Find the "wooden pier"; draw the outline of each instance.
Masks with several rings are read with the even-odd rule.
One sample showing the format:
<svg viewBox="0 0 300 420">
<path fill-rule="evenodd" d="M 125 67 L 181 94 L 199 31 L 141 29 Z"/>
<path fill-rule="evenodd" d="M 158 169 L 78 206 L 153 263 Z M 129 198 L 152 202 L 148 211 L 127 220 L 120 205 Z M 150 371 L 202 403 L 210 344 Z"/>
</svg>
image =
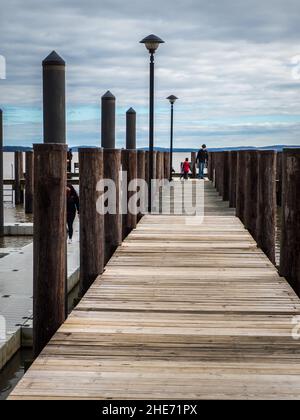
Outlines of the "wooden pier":
<svg viewBox="0 0 300 420">
<path fill-rule="evenodd" d="M 300 316 L 300 301 L 292 289 L 261 250 L 240 221 L 222 200 L 209 182 L 205 182 L 205 209 L 203 224 L 194 216 L 146 215 L 117 250 L 101 276 L 96 280 L 80 303 L 54 336 L 12 393 L 9 399 L 249 399 L 300 399 L 300 345 L 293 335 L 293 317 Z"/>
</svg>

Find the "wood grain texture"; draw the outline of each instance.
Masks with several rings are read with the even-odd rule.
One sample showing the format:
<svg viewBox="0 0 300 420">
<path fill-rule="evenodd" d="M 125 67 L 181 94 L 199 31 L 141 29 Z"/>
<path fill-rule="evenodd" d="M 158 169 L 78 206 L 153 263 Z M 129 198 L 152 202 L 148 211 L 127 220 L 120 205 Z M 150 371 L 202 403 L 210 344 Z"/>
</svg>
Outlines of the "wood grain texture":
<svg viewBox="0 0 300 420">
<path fill-rule="evenodd" d="M 300 356 L 299 343 L 292 338 L 292 318 L 300 313 L 300 302 L 290 286 L 256 245 L 253 239 L 237 217 L 227 214 L 228 210 L 209 182 L 205 182 L 205 197 L 208 203 L 202 224 L 197 217 L 161 215 L 145 215 L 137 227 L 116 251 L 105 270 L 26 374 L 12 393 L 9 399 L 253 399 L 300 399 Z"/>
<path fill-rule="evenodd" d="M 67 146 L 62 144 L 49 144 L 34 145 L 34 224 L 33 279 L 33 334 L 34 352 L 35 358 L 44 347 L 65 319 L 66 255 L 66 195 L 67 173 Z"/>
<path fill-rule="evenodd" d="M 99 274 L 103 274 L 104 264 L 105 244 L 104 213 L 100 214 L 97 210 L 97 202 L 100 197 L 100 192 L 97 192 L 97 185 L 99 181 L 103 180 L 103 150 L 98 148 L 79 148 L 79 155 L 80 181 L 80 296 L 84 295 Z"/>
</svg>

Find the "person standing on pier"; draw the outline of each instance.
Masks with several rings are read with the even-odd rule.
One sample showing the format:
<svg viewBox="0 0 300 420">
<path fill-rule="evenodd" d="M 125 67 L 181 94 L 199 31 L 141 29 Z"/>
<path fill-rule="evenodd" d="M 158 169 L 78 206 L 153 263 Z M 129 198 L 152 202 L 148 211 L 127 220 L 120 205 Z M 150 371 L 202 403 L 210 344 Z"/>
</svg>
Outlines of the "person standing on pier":
<svg viewBox="0 0 300 420">
<path fill-rule="evenodd" d="M 67 186 L 67 225 L 69 241 L 67 242 L 70 244 L 72 243 L 73 233 L 73 225 L 76 215 L 77 211 L 79 215 L 79 198 L 77 193 L 72 184 L 68 183 Z"/>
<path fill-rule="evenodd" d="M 197 157 L 196 162 L 198 165 L 199 171 L 198 178 L 203 179 L 204 179 L 204 170 L 208 162 L 208 154 L 207 149 L 205 144 L 203 144 L 201 149 L 199 151 Z"/>
<path fill-rule="evenodd" d="M 189 160 L 190 159 L 186 158 L 185 163 L 184 161 L 182 168 L 185 181 L 186 180 L 190 179 L 189 178 L 190 166 Z"/>
</svg>

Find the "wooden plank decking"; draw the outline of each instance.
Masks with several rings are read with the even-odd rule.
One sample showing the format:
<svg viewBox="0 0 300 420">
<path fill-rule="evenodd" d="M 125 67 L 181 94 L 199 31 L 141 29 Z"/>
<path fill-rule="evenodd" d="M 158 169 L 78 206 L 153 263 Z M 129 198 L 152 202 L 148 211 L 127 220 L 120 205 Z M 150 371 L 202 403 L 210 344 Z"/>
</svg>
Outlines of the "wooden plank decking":
<svg viewBox="0 0 300 420">
<path fill-rule="evenodd" d="M 12 393 L 10 399 L 220 399 L 280 399 L 289 398 L 300 399 L 300 341 L 292 339 L 293 317 L 300 314 L 300 300 L 262 252 L 237 218 L 224 205 L 207 182 L 205 217 L 202 224 L 194 217 L 158 215 L 146 216 L 117 251 L 103 274 L 97 280 Z"/>
</svg>

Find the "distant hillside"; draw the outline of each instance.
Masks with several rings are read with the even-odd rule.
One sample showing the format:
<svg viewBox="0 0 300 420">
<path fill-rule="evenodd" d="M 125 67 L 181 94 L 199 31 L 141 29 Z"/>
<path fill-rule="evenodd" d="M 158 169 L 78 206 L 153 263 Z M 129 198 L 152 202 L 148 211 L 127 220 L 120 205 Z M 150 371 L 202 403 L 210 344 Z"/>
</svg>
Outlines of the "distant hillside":
<svg viewBox="0 0 300 420">
<path fill-rule="evenodd" d="M 20 146 L 4 146 L 3 149 L 4 152 L 11 152 L 20 151 L 24 152 L 28 151 L 32 151 L 32 148 L 28 147 Z"/>
</svg>

